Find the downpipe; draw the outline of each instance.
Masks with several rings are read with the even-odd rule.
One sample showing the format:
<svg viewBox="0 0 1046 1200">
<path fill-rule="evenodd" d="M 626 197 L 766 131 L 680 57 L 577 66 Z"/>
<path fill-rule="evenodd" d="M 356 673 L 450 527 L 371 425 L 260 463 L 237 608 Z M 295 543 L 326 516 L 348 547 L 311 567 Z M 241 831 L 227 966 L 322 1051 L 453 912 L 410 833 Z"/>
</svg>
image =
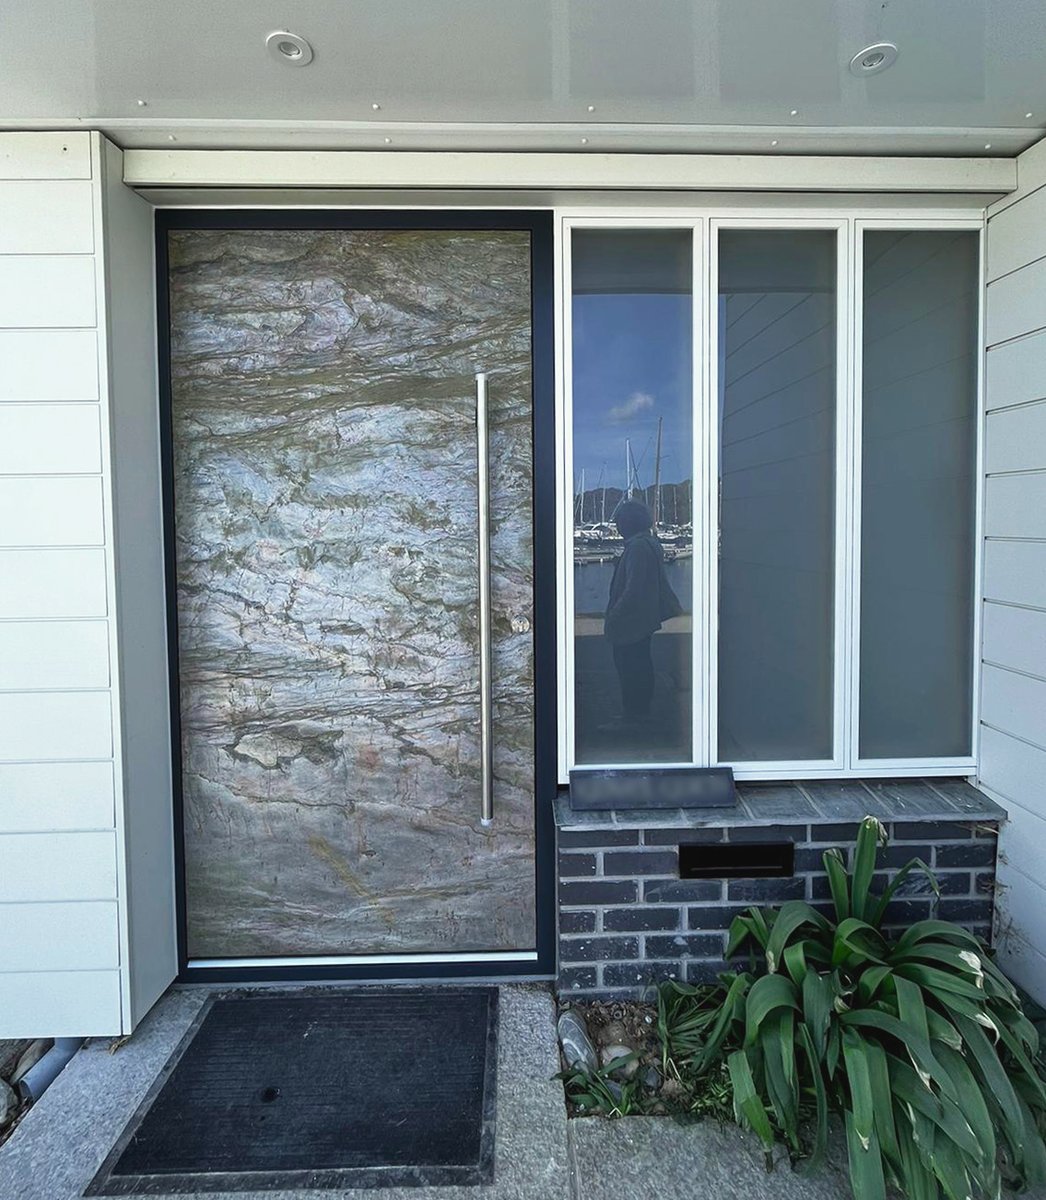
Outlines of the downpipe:
<svg viewBox="0 0 1046 1200">
<path fill-rule="evenodd" d="M 58 1075 L 70 1061 L 83 1044 L 84 1038 L 56 1038 L 52 1046 L 38 1062 L 34 1064 L 16 1084 L 15 1088 L 20 1099 L 36 1103 Z"/>
</svg>

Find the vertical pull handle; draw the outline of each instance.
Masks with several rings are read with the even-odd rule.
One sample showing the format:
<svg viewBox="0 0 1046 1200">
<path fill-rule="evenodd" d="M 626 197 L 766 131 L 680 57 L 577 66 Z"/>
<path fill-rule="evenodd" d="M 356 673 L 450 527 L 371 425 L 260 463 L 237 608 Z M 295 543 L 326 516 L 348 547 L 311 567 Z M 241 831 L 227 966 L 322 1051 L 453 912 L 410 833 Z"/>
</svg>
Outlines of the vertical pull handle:
<svg viewBox="0 0 1046 1200">
<path fill-rule="evenodd" d="M 483 372 L 476 374 L 477 475 L 478 483 L 478 545 L 481 721 L 481 775 L 482 791 L 481 824 L 489 827 L 493 822 L 493 729 L 490 563 L 490 528 L 489 433 L 487 375 Z"/>
</svg>

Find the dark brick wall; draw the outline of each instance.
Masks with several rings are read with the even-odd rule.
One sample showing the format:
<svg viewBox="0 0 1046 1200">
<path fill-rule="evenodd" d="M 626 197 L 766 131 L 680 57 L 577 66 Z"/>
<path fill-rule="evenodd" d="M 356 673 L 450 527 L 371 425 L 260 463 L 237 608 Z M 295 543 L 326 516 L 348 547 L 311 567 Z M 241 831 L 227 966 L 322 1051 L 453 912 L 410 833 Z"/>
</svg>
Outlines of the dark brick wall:
<svg viewBox="0 0 1046 1200">
<path fill-rule="evenodd" d="M 723 958 L 730 921 L 750 904 L 773 905 L 799 897 L 828 912 L 832 906 L 820 855 L 831 845 L 852 853 L 857 824 L 822 823 L 723 828 L 559 829 L 559 991 L 573 996 L 639 996 L 650 983 L 666 978 L 697 982 L 711 978 L 725 966 Z M 876 883 L 880 888 L 912 857 L 922 858 L 936 874 L 942 895 L 936 901 L 922 872 L 912 872 L 888 912 L 887 927 L 898 928 L 932 915 L 959 922 L 987 941 L 991 937 L 997 832 L 995 824 L 912 820 L 889 823 L 890 843 L 880 854 Z M 688 841 L 720 842 L 792 840 L 796 848 L 794 877 L 680 880 L 677 846 Z"/>
</svg>

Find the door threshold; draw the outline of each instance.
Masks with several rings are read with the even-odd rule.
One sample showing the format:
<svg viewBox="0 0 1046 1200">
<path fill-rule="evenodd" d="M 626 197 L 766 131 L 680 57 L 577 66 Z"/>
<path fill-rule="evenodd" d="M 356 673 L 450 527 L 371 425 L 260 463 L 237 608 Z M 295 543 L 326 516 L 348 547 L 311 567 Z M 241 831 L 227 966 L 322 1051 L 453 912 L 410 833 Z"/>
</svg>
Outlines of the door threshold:
<svg viewBox="0 0 1046 1200">
<path fill-rule="evenodd" d="M 217 970 L 250 968 L 366 966 L 376 968 L 420 964 L 493 963 L 534 963 L 538 961 L 538 951 L 504 951 L 498 952 L 383 955 L 356 955 L 212 958 L 189 959 L 186 965 L 189 970 Z"/>
</svg>

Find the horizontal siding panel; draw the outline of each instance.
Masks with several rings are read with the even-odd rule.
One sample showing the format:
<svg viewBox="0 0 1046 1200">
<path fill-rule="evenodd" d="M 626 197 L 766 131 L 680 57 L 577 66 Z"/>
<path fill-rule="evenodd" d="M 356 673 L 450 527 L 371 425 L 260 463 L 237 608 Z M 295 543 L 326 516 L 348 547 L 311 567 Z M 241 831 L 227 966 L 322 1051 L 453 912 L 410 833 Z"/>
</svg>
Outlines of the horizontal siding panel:
<svg viewBox="0 0 1046 1200">
<path fill-rule="evenodd" d="M 988 602 L 984 606 L 983 657 L 986 661 L 1046 678 L 1046 611 L 1013 607 Z"/>
<path fill-rule="evenodd" d="M 101 479 L 97 477 L 80 477 L 24 478 L 0 478 L 0 546 L 11 547 L 83 546 L 100 545 L 104 542 L 104 526 Z"/>
<path fill-rule="evenodd" d="M 1009 471 L 1023 471 L 1040 469 L 1046 462 L 1046 400 L 988 414 L 986 425 L 985 469 L 988 474 Z"/>
<path fill-rule="evenodd" d="M 1019 674 L 986 664 L 983 668 L 981 718 L 986 724 L 1046 749 L 1046 681 Z"/>
<path fill-rule="evenodd" d="M 0 689 L 105 688 L 110 684 L 108 625 L 105 620 L 83 621 L 0 622 Z"/>
<path fill-rule="evenodd" d="M 996 541 L 990 540 L 985 543 L 983 592 L 986 599 L 1041 608 L 1046 608 L 1046 543 Z"/>
<path fill-rule="evenodd" d="M 114 900 L 117 896 L 116 853 L 115 832 L 75 832 L 67 833 L 0 834 L 0 860 L 5 865 L 0 877 L 0 902 Z"/>
<path fill-rule="evenodd" d="M 986 403 L 989 411 L 1046 397 L 1046 333 L 1037 333 L 989 350 L 986 357 Z"/>
<path fill-rule="evenodd" d="M 0 181 L 0 254 L 92 254 L 94 250 L 93 201 L 91 181 L 56 181 L 44 182 Z"/>
<path fill-rule="evenodd" d="M 1046 327 L 1046 257 L 1023 267 L 988 285 L 986 296 L 986 328 L 988 344 L 992 345 Z"/>
<path fill-rule="evenodd" d="M 1046 890 L 1022 871 L 1000 863 L 997 869 L 999 888 L 997 903 L 996 938 L 999 966 L 1019 985 L 1041 1003 L 1046 1002 L 1046 944 L 1042 916 L 1046 909 Z M 1005 845 L 1005 829 L 1000 843 Z"/>
<path fill-rule="evenodd" d="M 0 330 L 0 401 L 97 401 L 99 397 L 97 333 L 93 330 Z"/>
<path fill-rule="evenodd" d="M 105 762 L 69 763 L 16 763 L 0 764 L 0 833 L 53 832 L 80 830 L 112 830 L 115 820 L 113 764 Z"/>
<path fill-rule="evenodd" d="M 44 761 L 110 758 L 113 751 L 111 699 L 108 691 L 98 692 L 0 693 L 0 761 Z"/>
<path fill-rule="evenodd" d="M 104 549 L 80 549 L 0 550 L 0 618 L 99 617 L 107 614 L 107 599 Z"/>
<path fill-rule="evenodd" d="M 0 972 L 21 971 L 52 971 L 114 970 L 119 967 L 119 920 L 116 901 L 27 903 L 5 908 L 0 904 Z"/>
<path fill-rule="evenodd" d="M 61 972 L 22 972 L 0 973 L 0 1037 L 14 1038 L 111 1036 L 122 1032 L 120 989 L 120 973 L 116 971 L 65 971 Z"/>
<path fill-rule="evenodd" d="M 1009 207 L 989 221 L 987 239 L 987 279 L 992 281 L 1007 273 L 1014 271 L 1039 258 L 1046 257 L 1046 188 L 1042 188 Z"/>
<path fill-rule="evenodd" d="M 1025 810 L 1046 820 L 1046 749 L 1041 749 L 992 728 L 982 727 L 979 775 L 979 781 L 1006 801 L 1017 804 Z"/>
<path fill-rule="evenodd" d="M 59 256 L 9 255 L 0 257 L 0 327 L 26 329 L 35 328 L 74 328 L 95 326 L 96 321 L 95 267 L 93 258 L 88 256 Z"/>
<path fill-rule="evenodd" d="M 986 480 L 985 499 L 985 534 L 989 537 L 1030 538 L 1046 538 L 1046 471 L 1027 474 L 991 476 Z"/>
<path fill-rule="evenodd" d="M 83 132 L 44 132 L 15 131 L 0 133 L 0 180 L 31 180 L 90 179 L 92 174 L 90 134 Z"/>
<path fill-rule="evenodd" d="M 10 404 L 0 405 L 0 475 L 61 474 L 99 473 L 102 468 L 101 454 L 100 409 L 97 404 Z"/>
</svg>

